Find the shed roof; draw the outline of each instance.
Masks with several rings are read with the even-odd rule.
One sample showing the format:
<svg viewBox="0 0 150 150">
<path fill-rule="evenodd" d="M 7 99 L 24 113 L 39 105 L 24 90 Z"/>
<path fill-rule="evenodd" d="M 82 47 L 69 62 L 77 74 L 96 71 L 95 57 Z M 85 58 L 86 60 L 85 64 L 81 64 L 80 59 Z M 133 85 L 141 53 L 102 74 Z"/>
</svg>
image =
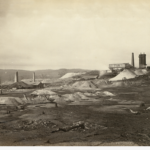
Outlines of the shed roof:
<svg viewBox="0 0 150 150">
<path fill-rule="evenodd" d="M 21 81 L 25 83 L 25 84 L 32 85 L 38 85 L 43 84 L 41 82 L 37 82 L 29 81 Z"/>
</svg>

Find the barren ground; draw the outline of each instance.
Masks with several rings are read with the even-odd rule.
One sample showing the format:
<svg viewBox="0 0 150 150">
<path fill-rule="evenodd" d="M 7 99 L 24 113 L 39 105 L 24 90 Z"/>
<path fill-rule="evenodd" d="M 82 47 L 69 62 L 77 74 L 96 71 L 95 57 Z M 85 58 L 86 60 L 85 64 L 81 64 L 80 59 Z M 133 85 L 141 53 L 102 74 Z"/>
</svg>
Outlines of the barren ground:
<svg viewBox="0 0 150 150">
<path fill-rule="evenodd" d="M 65 104 L 59 104 L 58 102 L 58 107 L 55 107 L 55 105 L 50 103 L 30 104 L 26 104 L 23 109 L 18 109 L 14 106 L 0 105 L 0 146 L 5 145 L 9 146 L 16 145 L 20 146 L 21 145 L 25 146 L 42 145 L 48 146 L 49 145 L 61 145 L 65 146 L 70 145 L 101 145 L 106 146 L 114 145 L 118 146 L 120 145 L 125 146 L 146 145 L 150 145 L 150 111 L 144 109 L 150 106 L 150 86 L 140 87 L 133 87 L 115 88 L 103 89 L 103 90 L 111 92 L 117 95 L 114 97 L 101 97 L 97 98 L 97 101 L 92 101 L 92 97 L 90 103 L 86 101 L 79 103 L 75 104 L 71 103 Z M 84 122 L 85 128 L 77 128 L 67 131 L 58 130 L 59 128 L 68 127 L 72 126 L 73 123 L 76 123 L 80 121 Z M 0 97 L 22 97 L 22 93 L 17 92 L 15 93 L 5 93 Z M 131 109 L 134 111 L 140 112 L 136 114 L 130 112 L 129 109 Z M 138 102 L 144 102 L 146 105 L 140 105 L 142 104 Z M 24 92 L 28 95 L 31 91 Z"/>
</svg>

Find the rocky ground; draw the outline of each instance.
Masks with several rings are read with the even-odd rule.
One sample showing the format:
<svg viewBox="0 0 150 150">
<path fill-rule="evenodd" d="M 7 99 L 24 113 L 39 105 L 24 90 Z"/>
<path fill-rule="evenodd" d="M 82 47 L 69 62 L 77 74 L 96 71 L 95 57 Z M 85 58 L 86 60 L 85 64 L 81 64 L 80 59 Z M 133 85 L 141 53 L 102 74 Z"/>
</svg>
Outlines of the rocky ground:
<svg viewBox="0 0 150 150">
<path fill-rule="evenodd" d="M 99 145 L 108 146 L 112 145 L 119 146 L 117 145 L 128 146 L 143 145 L 145 146 L 150 145 L 150 110 L 146 109 L 150 107 L 150 86 L 141 86 L 135 87 L 129 87 L 109 88 L 101 90 L 103 91 L 107 91 L 112 93 L 116 96 L 103 96 L 97 97 L 95 101 L 89 103 L 90 99 L 94 99 L 89 95 L 89 101 L 83 99 L 84 103 L 80 102 L 76 103 L 58 103 L 58 108 L 52 103 L 46 102 L 35 104 L 27 104 L 23 106 L 5 105 L 0 105 L 0 145 L 19 145 L 17 146 L 24 145 L 46 145 L 44 146 L 53 145 L 64 145 L 62 146 L 71 145 Z M 11 96 L 17 97 L 17 93 L 15 94 L 11 94 L 7 93 L 4 97 Z M 19 98 L 21 95 L 19 92 Z"/>
</svg>

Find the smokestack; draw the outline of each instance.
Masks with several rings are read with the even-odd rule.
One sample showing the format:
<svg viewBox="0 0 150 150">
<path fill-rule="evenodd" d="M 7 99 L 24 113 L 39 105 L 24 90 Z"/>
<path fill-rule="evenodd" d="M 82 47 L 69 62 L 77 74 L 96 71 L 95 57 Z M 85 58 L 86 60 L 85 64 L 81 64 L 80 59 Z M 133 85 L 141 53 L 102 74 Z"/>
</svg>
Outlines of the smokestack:
<svg viewBox="0 0 150 150">
<path fill-rule="evenodd" d="M 18 82 L 19 81 L 18 78 L 18 71 L 17 73 L 16 71 L 15 76 L 14 82 Z"/>
<path fill-rule="evenodd" d="M 139 57 L 139 68 L 143 68 L 141 67 L 142 63 L 142 54 L 140 54 Z"/>
<path fill-rule="evenodd" d="M 33 82 L 35 82 L 35 72 L 33 72 Z"/>
<path fill-rule="evenodd" d="M 134 68 L 134 53 L 132 53 L 131 64 Z"/>
</svg>

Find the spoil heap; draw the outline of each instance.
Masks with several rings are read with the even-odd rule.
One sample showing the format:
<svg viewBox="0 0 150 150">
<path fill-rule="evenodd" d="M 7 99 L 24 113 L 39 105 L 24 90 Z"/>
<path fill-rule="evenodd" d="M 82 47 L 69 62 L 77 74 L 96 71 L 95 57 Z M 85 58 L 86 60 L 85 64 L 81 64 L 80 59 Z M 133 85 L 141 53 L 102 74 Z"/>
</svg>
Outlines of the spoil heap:
<svg viewBox="0 0 150 150">
<path fill-rule="evenodd" d="M 78 75 L 85 74 L 83 73 L 68 73 L 66 74 L 59 79 L 61 79 L 70 78 Z"/>
<path fill-rule="evenodd" d="M 16 82 L 11 84 L 5 85 L 3 85 L 4 88 L 9 89 L 14 89 L 12 88 L 21 89 L 25 89 L 32 88 L 32 86 L 25 83 L 21 81 L 20 82 Z"/>
<path fill-rule="evenodd" d="M 139 76 L 140 75 L 144 75 L 143 71 L 141 69 L 137 69 L 133 72 L 135 72 L 135 74 Z"/>
<path fill-rule="evenodd" d="M 15 97 L 0 97 L 0 104 L 3 105 L 12 105 L 16 106 L 20 105 L 24 103 L 24 101 L 19 98 Z"/>
<path fill-rule="evenodd" d="M 126 83 L 122 81 L 116 81 L 118 82 L 114 82 L 111 86 L 112 87 L 121 87 L 128 86 L 128 83 Z"/>
<path fill-rule="evenodd" d="M 120 71 L 120 75 L 119 73 L 116 77 L 109 79 L 109 81 L 116 81 L 126 79 L 131 79 L 136 77 L 137 76 L 134 72 L 133 70 L 128 69 L 124 69 L 121 73 Z"/>
<path fill-rule="evenodd" d="M 93 81 L 97 86 L 97 87 L 102 88 L 100 87 L 105 87 L 109 86 L 110 82 L 107 80 L 101 79 L 97 79 Z"/>
<path fill-rule="evenodd" d="M 56 93 L 50 90 L 47 90 L 43 89 L 41 90 L 37 90 L 31 93 L 31 95 L 39 95 L 37 96 L 42 95 L 58 95 Z"/>
<path fill-rule="evenodd" d="M 84 94 L 80 92 L 77 92 L 73 94 L 66 94 L 61 97 L 62 100 L 69 101 L 77 101 L 90 99 L 84 95 Z"/>
<path fill-rule="evenodd" d="M 147 74 L 149 72 L 145 69 L 142 69 L 143 74 Z"/>
<path fill-rule="evenodd" d="M 100 73 L 99 79 L 103 79 L 107 80 L 116 76 L 117 74 L 110 72 L 107 73 L 103 74 L 105 73 L 101 74 Z"/>
</svg>

